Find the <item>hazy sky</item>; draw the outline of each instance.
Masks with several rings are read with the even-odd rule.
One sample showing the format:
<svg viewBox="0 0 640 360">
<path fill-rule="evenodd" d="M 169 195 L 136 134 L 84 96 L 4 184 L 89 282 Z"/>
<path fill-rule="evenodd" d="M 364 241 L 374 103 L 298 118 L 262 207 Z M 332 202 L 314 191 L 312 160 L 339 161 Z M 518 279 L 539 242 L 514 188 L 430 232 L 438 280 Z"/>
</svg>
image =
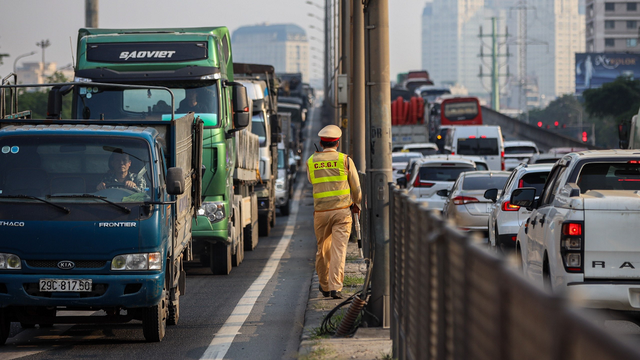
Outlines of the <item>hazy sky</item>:
<svg viewBox="0 0 640 360">
<path fill-rule="evenodd" d="M 294 23 L 306 29 L 307 35 L 322 39 L 322 33 L 308 26 L 323 27 L 323 22 L 307 15 L 312 12 L 321 18 L 324 11 L 312 5 L 306 4 L 306 0 L 128 0 L 100 0 L 99 5 L 99 27 L 104 28 L 227 26 L 232 32 L 240 26 L 264 23 Z M 45 51 L 45 62 L 57 62 L 59 68 L 72 62 L 72 47 L 75 54 L 77 30 L 85 25 L 84 0 L 0 0 L 0 13 L 2 17 L 0 24 L 0 54 L 8 53 L 12 56 L 4 58 L 4 64 L 0 66 L 0 76 L 5 77 L 12 69 L 14 61 L 18 56 L 37 50 L 35 55 L 19 59 L 17 63 L 42 61 L 42 50 L 35 44 L 44 39 L 49 39 L 51 44 Z M 391 80 L 397 73 L 421 68 L 421 14 L 426 0 L 389 0 Z M 322 50 L 323 43 L 310 40 L 311 46 Z M 318 4 L 323 4 L 325 0 L 312 0 Z M 322 56 L 312 50 L 311 55 Z"/>
</svg>

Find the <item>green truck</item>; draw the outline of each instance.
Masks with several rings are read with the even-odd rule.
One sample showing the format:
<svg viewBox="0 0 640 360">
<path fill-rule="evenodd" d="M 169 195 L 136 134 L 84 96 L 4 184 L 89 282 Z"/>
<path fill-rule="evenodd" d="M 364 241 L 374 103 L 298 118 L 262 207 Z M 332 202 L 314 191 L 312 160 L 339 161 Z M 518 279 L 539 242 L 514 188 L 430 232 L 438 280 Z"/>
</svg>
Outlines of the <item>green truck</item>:
<svg viewBox="0 0 640 360">
<path fill-rule="evenodd" d="M 233 109 L 234 90 L 245 87 L 235 82 L 229 31 L 226 27 L 202 27 L 198 28 L 135 29 L 103 29 L 83 28 L 79 30 L 77 48 L 76 81 L 87 82 L 87 87 L 74 87 L 73 117 L 80 119 L 124 118 L 169 120 L 173 104 L 176 118 L 191 111 L 204 122 L 202 204 L 192 228 L 194 254 L 204 266 L 209 266 L 214 274 L 227 274 L 243 260 L 245 249 L 252 250 L 258 244 L 258 203 L 255 188 L 259 181 L 259 139 L 251 130 L 251 123 L 246 129 L 238 131 L 233 122 L 233 114 L 237 111 L 251 111 L 251 101 L 246 109 Z M 175 96 L 175 105 L 165 92 L 150 90 L 120 107 L 111 105 L 123 100 L 123 90 L 119 88 L 96 91 L 89 84 L 96 82 L 163 86 L 171 89 Z"/>
</svg>

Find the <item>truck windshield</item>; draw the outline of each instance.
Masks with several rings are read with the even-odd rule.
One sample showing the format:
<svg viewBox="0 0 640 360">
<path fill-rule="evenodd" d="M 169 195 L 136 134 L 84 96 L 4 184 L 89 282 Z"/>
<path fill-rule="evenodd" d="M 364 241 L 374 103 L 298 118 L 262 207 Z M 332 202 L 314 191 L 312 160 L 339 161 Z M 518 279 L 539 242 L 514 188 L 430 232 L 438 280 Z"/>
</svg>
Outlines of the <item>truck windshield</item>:
<svg viewBox="0 0 640 360">
<path fill-rule="evenodd" d="M 169 92 L 157 89 L 128 89 L 113 87 L 91 87 L 89 82 L 86 87 L 78 87 L 75 91 L 76 100 L 75 117 L 83 119 L 137 119 L 160 120 L 170 120 L 172 106 Z M 217 84 L 204 85 L 200 86 L 186 88 L 170 87 L 175 97 L 175 112 L 176 118 L 183 116 L 188 112 L 194 112 L 204 120 L 206 126 L 219 126 L 219 102 Z"/>
<path fill-rule="evenodd" d="M 257 113 L 252 116 L 252 125 L 251 130 L 253 134 L 258 135 L 261 147 L 264 147 L 266 144 L 266 129 L 264 117 L 262 113 Z"/>
<path fill-rule="evenodd" d="M 278 169 L 284 169 L 285 167 L 285 150 L 283 149 L 278 149 Z"/>
<path fill-rule="evenodd" d="M 16 201 L 16 196 L 26 196 L 41 198 L 53 202 L 96 202 L 105 203 L 100 198 L 116 203 L 142 202 L 150 199 L 150 189 L 152 186 L 149 147 L 144 140 L 119 137 L 95 136 L 61 136 L 57 135 L 23 136 L 15 135 L 0 138 L 0 201 Z M 34 201 L 22 197 L 20 201 Z M 74 196 L 92 194 L 97 196 Z"/>
</svg>

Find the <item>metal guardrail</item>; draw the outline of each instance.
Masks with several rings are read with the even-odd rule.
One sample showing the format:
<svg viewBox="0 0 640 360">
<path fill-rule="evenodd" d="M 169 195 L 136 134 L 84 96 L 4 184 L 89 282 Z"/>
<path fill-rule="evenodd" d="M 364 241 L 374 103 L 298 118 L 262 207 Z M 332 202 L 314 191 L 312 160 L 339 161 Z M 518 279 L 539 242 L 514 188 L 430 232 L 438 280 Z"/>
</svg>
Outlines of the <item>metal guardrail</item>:
<svg viewBox="0 0 640 360">
<path fill-rule="evenodd" d="M 516 359 L 577 360 L 640 359 L 640 354 L 601 329 L 558 297 L 538 289 L 507 266 L 504 260 L 473 243 L 469 237 L 448 226 L 440 216 L 426 209 L 392 184 L 390 191 L 390 226 L 391 310 L 391 337 L 393 341 L 393 357 L 399 359 L 453 359 L 457 360 L 476 359 L 499 360 Z"/>
</svg>

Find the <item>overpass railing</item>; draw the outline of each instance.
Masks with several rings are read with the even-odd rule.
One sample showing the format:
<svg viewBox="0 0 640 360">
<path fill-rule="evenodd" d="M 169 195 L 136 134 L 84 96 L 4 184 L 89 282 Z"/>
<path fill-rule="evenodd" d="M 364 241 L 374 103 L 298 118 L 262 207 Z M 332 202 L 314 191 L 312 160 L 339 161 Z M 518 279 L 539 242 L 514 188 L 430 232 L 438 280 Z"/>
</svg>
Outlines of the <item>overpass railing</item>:
<svg viewBox="0 0 640 360">
<path fill-rule="evenodd" d="M 577 360 L 640 359 L 640 354 L 614 338 L 567 304 L 560 298 L 535 287 L 507 265 L 505 260 L 482 248 L 467 236 L 448 226 L 443 219 L 391 184 L 390 199 L 391 335 L 393 342 L 393 357 L 399 359 L 453 359 L 458 360 L 475 359 L 498 360 L 514 359 Z"/>
</svg>

